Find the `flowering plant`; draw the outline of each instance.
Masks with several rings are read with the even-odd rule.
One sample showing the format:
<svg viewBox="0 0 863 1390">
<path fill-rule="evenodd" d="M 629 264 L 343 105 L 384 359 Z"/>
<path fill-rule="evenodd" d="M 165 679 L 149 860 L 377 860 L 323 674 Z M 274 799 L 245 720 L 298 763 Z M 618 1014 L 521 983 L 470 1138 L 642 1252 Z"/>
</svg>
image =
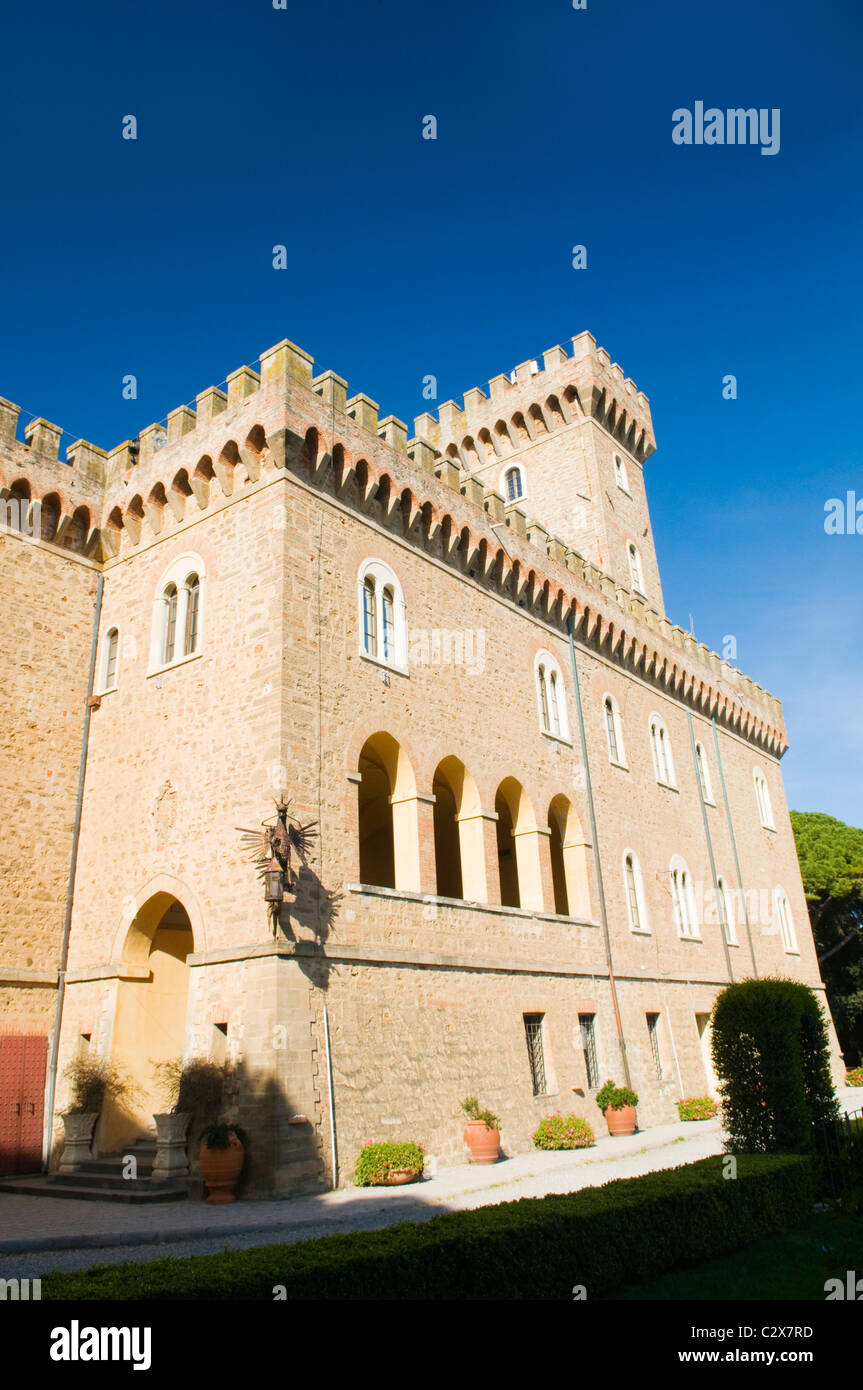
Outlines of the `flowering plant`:
<svg viewBox="0 0 863 1390">
<path fill-rule="evenodd" d="M 710 1096 L 682 1099 L 677 1102 L 679 1117 L 680 1121 L 692 1121 L 711 1119 L 718 1113 L 718 1106 L 716 1101 Z"/>
<path fill-rule="evenodd" d="M 561 1115 L 559 1111 L 545 1117 L 540 1123 L 533 1136 L 533 1142 L 536 1148 L 547 1150 L 567 1150 L 593 1146 L 595 1137 L 589 1123 L 584 1119 L 573 1114 Z"/>
</svg>

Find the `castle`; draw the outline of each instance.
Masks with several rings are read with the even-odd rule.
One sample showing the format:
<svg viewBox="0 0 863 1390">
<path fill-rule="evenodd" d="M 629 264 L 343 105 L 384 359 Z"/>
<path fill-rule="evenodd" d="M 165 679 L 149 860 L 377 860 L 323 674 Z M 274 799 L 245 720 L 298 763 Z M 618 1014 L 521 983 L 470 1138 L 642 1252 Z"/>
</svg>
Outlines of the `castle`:
<svg viewBox="0 0 863 1390">
<path fill-rule="evenodd" d="M 779 701 L 666 617 L 642 473 L 655 445 L 648 399 L 587 332 L 415 421 L 415 433 L 344 382 L 286 339 L 167 418 L 109 452 L 80 440 L 58 459 L 59 429 L 40 417 L 16 439 L 17 407 L 0 399 L 0 480 L 8 524 L 1 530 L 3 855 L 0 870 L 0 1057 L 6 1057 L 0 1147 L 7 1170 L 32 1167 L 64 1106 L 66 1065 L 83 1051 L 112 1058 L 139 1086 L 135 1103 L 102 1114 L 96 1146 L 114 1152 L 153 1126 L 158 1062 L 197 1055 L 232 1063 L 230 1114 L 249 1130 L 249 1192 L 284 1193 L 348 1178 L 365 1140 L 415 1138 L 441 1163 L 462 1161 L 460 1099 L 472 1092 L 501 1117 L 504 1150 L 526 1151 L 540 1117 L 559 1108 L 602 1122 L 592 1097 L 607 1076 L 636 1088 L 642 1127 L 676 1118 L 675 1100 L 712 1089 L 708 1015 L 728 980 L 774 973 L 801 979 L 823 996 L 779 767 L 787 742 Z M 281 796 L 318 838 L 272 928 L 263 889 L 236 828 L 261 825 Z M 842 1080 L 838 1041 L 830 1025 L 836 1081 Z"/>
</svg>

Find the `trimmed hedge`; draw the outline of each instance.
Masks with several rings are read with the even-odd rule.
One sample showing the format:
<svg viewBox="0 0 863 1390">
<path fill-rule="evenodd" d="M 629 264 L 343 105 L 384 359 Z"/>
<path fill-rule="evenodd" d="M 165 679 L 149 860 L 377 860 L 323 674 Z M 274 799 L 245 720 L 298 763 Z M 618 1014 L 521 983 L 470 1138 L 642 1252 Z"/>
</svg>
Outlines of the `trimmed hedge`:
<svg viewBox="0 0 863 1390">
<path fill-rule="evenodd" d="M 93 1269 L 85 1272 L 47 1274 L 42 1281 L 42 1300 L 272 1300 L 278 1285 L 288 1300 L 570 1300 L 573 1285 L 584 1285 L 590 1299 L 622 1286 L 738 1250 L 766 1235 L 800 1224 L 809 1213 L 815 1192 L 812 1162 L 805 1156 L 741 1155 L 736 1160 L 720 1157 L 566 1194 L 529 1199 L 435 1217 L 424 1224 L 404 1223 L 382 1230 L 326 1237 L 302 1243 Z M 722 1175 L 736 1161 L 736 1180 Z"/>
<path fill-rule="evenodd" d="M 814 1149 L 813 1125 L 829 1123 L 838 1113 L 831 1080 L 829 1042 L 824 1011 L 811 989 L 796 980 L 767 977 L 731 983 L 717 997 L 713 1011 L 712 1056 L 721 1083 L 723 1123 L 728 1136 L 726 1147 L 735 1153 L 807 1153 Z"/>
</svg>

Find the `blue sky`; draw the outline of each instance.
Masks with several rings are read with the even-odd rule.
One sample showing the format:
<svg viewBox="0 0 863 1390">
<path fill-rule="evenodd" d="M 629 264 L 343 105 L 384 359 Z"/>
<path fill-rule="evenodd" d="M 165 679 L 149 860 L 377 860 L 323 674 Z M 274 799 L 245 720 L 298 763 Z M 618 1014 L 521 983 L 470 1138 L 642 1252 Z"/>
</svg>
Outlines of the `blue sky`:
<svg viewBox="0 0 863 1390">
<path fill-rule="evenodd" d="M 517 3 L 305 0 L 276 11 L 270 1 L 15 6 L 0 2 L 6 56 L 0 114 L 6 195 L 0 225 L 3 319 L 0 394 L 105 447 L 130 436 L 285 336 L 407 422 L 424 409 L 422 377 L 435 374 L 442 401 L 588 328 L 650 397 L 659 447 L 646 472 L 668 613 L 716 649 L 733 633 L 740 667 L 783 699 L 792 746 L 783 763 L 789 802 L 863 825 L 860 606 L 862 536 L 824 534 L 824 501 L 863 486 L 859 435 L 861 155 L 859 72 L 863 18 L 854 0 L 693 5 L 692 0 L 590 0 L 582 12 L 566 0 Z M 671 112 L 699 101 L 709 106 L 780 109 L 780 148 L 674 145 Z M 588 246 L 587 270 L 571 269 L 572 245 Z M 437 141 L 420 138 L 424 115 L 438 117 Z M 137 116 L 138 140 L 120 138 L 124 115 Z M 724 375 L 738 377 L 738 400 L 722 400 Z M 272 269 L 273 245 L 288 247 L 288 269 Z M 122 378 L 137 376 L 138 400 L 122 400 Z"/>
</svg>

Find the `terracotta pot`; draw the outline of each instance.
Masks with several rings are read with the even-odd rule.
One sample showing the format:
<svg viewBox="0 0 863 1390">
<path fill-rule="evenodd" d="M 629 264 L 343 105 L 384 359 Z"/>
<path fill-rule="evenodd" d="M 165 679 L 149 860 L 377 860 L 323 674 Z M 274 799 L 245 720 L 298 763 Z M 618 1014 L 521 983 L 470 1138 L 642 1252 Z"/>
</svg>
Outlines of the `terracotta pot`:
<svg viewBox="0 0 863 1390">
<path fill-rule="evenodd" d="M 398 1169 L 390 1169 L 387 1174 L 386 1181 L 386 1185 L 402 1185 L 414 1181 L 417 1176 L 416 1170 L 409 1168 L 402 1168 Z"/>
<path fill-rule="evenodd" d="M 208 1204 L 224 1204 L 236 1201 L 235 1189 L 243 1166 L 244 1158 L 244 1147 L 236 1135 L 230 1134 L 228 1148 L 210 1148 L 202 1142 L 199 1152 L 201 1176 L 209 1191 L 206 1200 Z"/>
<path fill-rule="evenodd" d="M 615 1137 L 630 1135 L 635 1133 L 637 1116 L 635 1106 L 627 1105 L 615 1110 L 609 1106 L 605 1113 L 609 1134 Z"/>
<path fill-rule="evenodd" d="M 188 1174 L 189 1170 L 186 1148 L 186 1138 L 192 1114 L 188 1112 L 172 1113 L 154 1114 L 157 1136 L 157 1151 L 151 1174 L 156 1178 L 184 1176 Z"/>
<path fill-rule="evenodd" d="M 91 1141 L 98 1113 L 89 1113 L 67 1112 L 62 1115 L 64 1127 L 64 1147 L 59 1168 L 60 1173 L 74 1172 L 91 1157 Z"/>
<path fill-rule="evenodd" d="M 466 1125 L 464 1131 L 464 1139 L 470 1151 L 470 1162 L 476 1164 L 492 1164 L 498 1162 L 500 1146 L 500 1135 L 497 1129 L 489 1129 L 482 1120 L 469 1120 Z"/>
</svg>

